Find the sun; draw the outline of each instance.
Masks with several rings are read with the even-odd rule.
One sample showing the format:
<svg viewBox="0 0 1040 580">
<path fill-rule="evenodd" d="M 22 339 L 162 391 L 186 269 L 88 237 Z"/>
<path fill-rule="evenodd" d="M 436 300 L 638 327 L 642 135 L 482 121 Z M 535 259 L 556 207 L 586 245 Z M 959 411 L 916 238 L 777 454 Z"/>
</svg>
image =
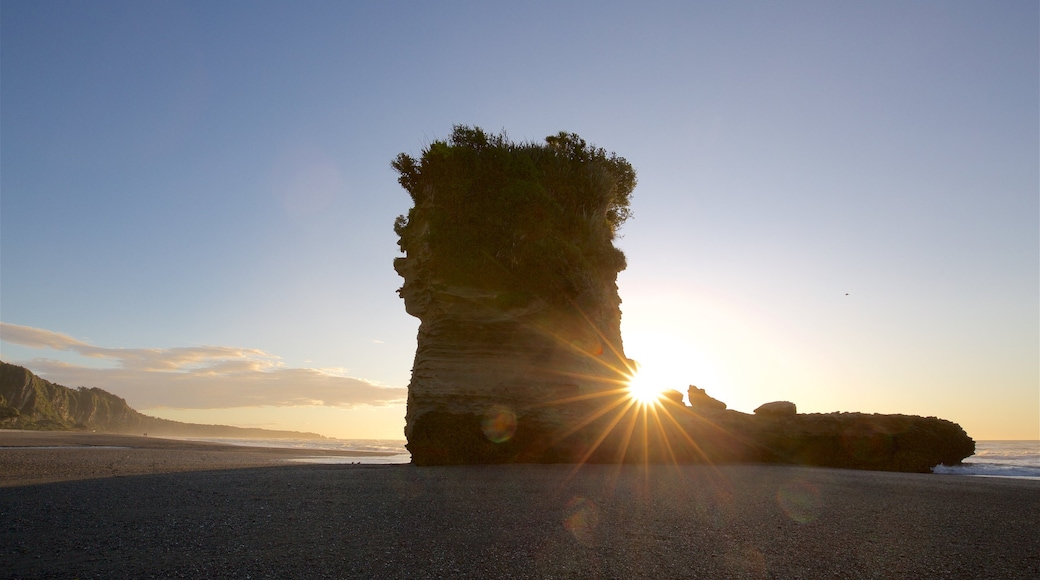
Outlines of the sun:
<svg viewBox="0 0 1040 580">
<path fill-rule="evenodd" d="M 628 395 L 634 400 L 640 404 L 645 405 L 651 405 L 657 403 L 666 387 L 660 382 L 654 380 L 652 376 L 636 372 L 631 377 L 628 382 Z"/>
</svg>

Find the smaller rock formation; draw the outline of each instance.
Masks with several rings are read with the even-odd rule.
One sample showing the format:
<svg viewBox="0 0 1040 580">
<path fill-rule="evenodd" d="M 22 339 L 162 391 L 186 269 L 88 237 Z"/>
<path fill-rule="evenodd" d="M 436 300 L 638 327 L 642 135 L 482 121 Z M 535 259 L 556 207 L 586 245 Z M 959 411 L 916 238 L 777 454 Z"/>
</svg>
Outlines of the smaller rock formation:
<svg viewBox="0 0 1040 580">
<path fill-rule="evenodd" d="M 709 396 L 704 389 L 699 388 L 693 385 L 689 385 L 688 394 L 691 407 L 696 411 L 721 411 L 727 409 L 727 404 Z"/>
<path fill-rule="evenodd" d="M 765 417 L 794 417 L 797 413 L 797 408 L 794 403 L 787 401 L 776 401 L 765 403 L 754 410 L 754 415 Z"/>
<path fill-rule="evenodd" d="M 666 402 L 674 405 L 683 406 L 683 397 L 681 392 L 673 389 L 669 389 L 662 392 L 661 398 L 663 402 Z"/>
<path fill-rule="evenodd" d="M 742 462 L 777 463 L 839 468 L 928 473 L 936 464 L 956 465 L 974 453 L 975 443 L 957 423 L 933 417 L 855 413 L 797 414 L 795 404 L 788 401 L 777 401 L 760 406 L 753 415 L 730 410 L 718 410 L 708 413 L 693 407 L 664 407 L 682 432 L 670 435 L 669 457 L 655 459 L 697 463 L 725 463 Z"/>
<path fill-rule="evenodd" d="M 957 423 L 933 417 L 855 413 L 789 415 L 782 420 L 755 416 L 747 431 L 755 446 L 754 461 L 841 468 L 928 473 L 938 464 L 956 465 L 974 453 L 975 443 Z"/>
</svg>

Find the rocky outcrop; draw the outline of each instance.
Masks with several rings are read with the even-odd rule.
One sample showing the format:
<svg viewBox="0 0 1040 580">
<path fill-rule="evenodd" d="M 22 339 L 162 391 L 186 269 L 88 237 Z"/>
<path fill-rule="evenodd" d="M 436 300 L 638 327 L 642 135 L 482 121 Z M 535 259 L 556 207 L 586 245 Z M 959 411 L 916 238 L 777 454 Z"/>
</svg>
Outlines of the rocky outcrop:
<svg viewBox="0 0 1040 580">
<path fill-rule="evenodd" d="M 825 414 L 775 415 L 755 418 L 745 428 L 750 445 L 749 456 L 754 461 L 808 465 L 828 467 L 928 473 L 937 464 L 956 465 L 974 453 L 975 443 L 960 426 L 952 422 L 934 417 L 854 413 L 831 413 Z"/>
<path fill-rule="evenodd" d="M 727 404 L 708 395 L 705 390 L 690 384 L 688 391 L 688 396 L 690 405 L 694 411 L 721 411 L 727 409 Z"/>
<path fill-rule="evenodd" d="M 928 473 L 937 464 L 956 465 L 974 453 L 975 443 L 957 423 L 933 417 L 854 413 L 804 414 L 748 414 L 730 410 L 698 409 L 663 398 L 658 409 L 644 417 L 634 415 L 619 422 L 604 439 L 604 450 L 590 455 L 590 461 L 616 461 L 621 448 L 625 462 L 728 463 L 743 462 L 792 464 L 823 467 Z M 634 444 L 625 437 L 626 425 L 632 425 L 637 433 L 646 432 L 646 440 Z"/>
<path fill-rule="evenodd" d="M 664 390 L 661 395 L 661 399 L 668 402 L 669 404 L 682 405 L 683 403 L 683 396 L 681 392 L 677 390 Z M 723 408 L 725 408 L 725 404 L 723 404 Z"/>
<path fill-rule="evenodd" d="M 760 406 L 753 411 L 755 415 L 771 417 L 787 417 L 797 415 L 797 408 L 794 403 L 787 401 L 773 401 L 775 402 L 766 403 Z"/>
<path fill-rule="evenodd" d="M 191 424 L 162 419 L 142 414 L 130 407 L 125 400 L 99 388 L 80 387 L 73 389 L 42 379 L 23 367 L 0 361 L 0 428 L 35 430 L 89 430 L 103 432 L 168 436 L 222 437 L 239 438 L 321 438 L 320 434 L 214 425 Z"/>
</svg>

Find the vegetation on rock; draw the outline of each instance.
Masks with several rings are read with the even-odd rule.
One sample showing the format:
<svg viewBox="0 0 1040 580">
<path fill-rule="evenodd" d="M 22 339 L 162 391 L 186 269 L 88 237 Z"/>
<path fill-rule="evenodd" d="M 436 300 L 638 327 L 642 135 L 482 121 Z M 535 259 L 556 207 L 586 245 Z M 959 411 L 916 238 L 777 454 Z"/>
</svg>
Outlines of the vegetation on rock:
<svg viewBox="0 0 1040 580">
<path fill-rule="evenodd" d="M 630 200 L 637 180 L 634 169 L 624 158 L 588 144 L 576 134 L 563 132 L 546 138 L 544 144 L 510 142 L 505 133 L 491 135 L 478 128 L 455 126 L 449 140 L 431 143 L 418 160 L 402 152 L 391 164 L 414 203 L 407 216 L 398 216 L 395 225 L 401 251 L 419 260 L 433 279 L 444 285 L 503 291 L 508 306 L 519 306 L 536 297 L 552 304 L 595 305 L 603 301 L 604 279 L 612 282 L 625 266 L 624 254 L 611 244 L 622 224 L 631 217 Z"/>
</svg>

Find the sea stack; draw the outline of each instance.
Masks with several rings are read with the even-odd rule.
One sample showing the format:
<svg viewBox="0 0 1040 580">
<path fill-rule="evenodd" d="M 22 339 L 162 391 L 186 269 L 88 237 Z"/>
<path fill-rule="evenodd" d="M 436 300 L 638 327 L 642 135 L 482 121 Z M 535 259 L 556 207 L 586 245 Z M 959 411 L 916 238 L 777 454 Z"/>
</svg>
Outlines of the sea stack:
<svg viewBox="0 0 1040 580">
<path fill-rule="evenodd" d="M 402 153 L 391 163 L 415 205 L 394 224 L 404 256 L 394 260 L 395 269 L 405 280 L 399 291 L 408 313 L 421 320 L 408 395 L 405 433 L 413 463 L 420 465 L 537 461 L 544 462 L 584 460 L 588 450 L 599 446 L 589 427 L 604 420 L 622 395 L 631 364 L 623 353 L 616 276 L 625 266 L 625 256 L 611 242 L 629 214 L 629 200 L 636 183 L 635 172 L 625 159 L 591 146 L 576 135 L 561 133 L 540 143 L 512 143 L 504 134 L 490 135 L 477 128 L 456 126 L 448 140 L 431 143 L 418 160 Z"/>
</svg>

